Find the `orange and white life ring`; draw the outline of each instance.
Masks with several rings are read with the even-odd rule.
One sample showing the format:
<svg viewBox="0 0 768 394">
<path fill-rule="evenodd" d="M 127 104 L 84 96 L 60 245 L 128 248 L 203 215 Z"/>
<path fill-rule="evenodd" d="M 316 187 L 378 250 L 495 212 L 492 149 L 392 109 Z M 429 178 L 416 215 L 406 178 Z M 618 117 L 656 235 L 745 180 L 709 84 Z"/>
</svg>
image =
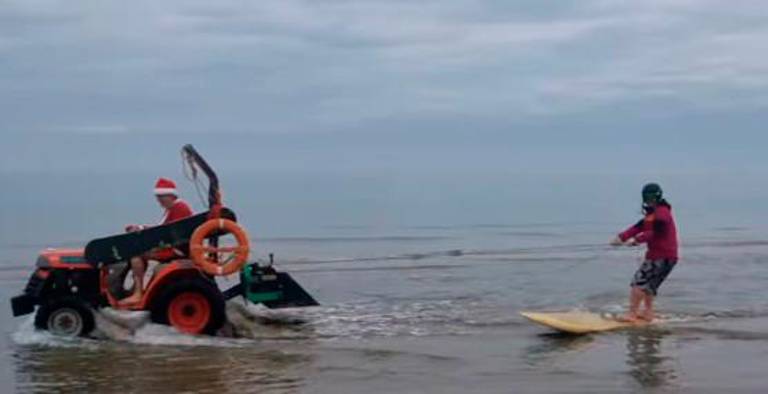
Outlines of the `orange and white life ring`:
<svg viewBox="0 0 768 394">
<path fill-rule="evenodd" d="M 244 229 L 235 222 L 228 219 L 219 218 L 208 220 L 195 230 L 190 240 L 190 257 L 197 266 L 210 275 L 221 276 L 233 274 L 241 269 L 247 261 L 250 249 L 248 236 Z M 206 245 L 206 239 L 221 235 L 232 234 L 237 242 L 237 246 L 216 246 Z M 230 254 L 229 258 L 224 261 L 218 261 L 218 256 L 223 253 Z"/>
</svg>

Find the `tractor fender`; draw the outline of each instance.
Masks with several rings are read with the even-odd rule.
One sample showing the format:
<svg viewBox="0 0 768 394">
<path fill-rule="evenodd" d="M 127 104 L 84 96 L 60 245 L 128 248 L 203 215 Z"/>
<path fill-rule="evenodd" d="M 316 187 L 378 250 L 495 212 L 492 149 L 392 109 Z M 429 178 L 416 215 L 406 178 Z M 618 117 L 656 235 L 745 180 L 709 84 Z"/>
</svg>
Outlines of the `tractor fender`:
<svg viewBox="0 0 768 394">
<path fill-rule="evenodd" d="M 203 274 L 197 266 L 190 260 L 176 260 L 161 267 L 149 284 L 147 288 L 139 309 L 146 309 L 150 307 L 156 295 L 171 283 L 186 278 L 201 278 L 214 281 Z"/>
</svg>

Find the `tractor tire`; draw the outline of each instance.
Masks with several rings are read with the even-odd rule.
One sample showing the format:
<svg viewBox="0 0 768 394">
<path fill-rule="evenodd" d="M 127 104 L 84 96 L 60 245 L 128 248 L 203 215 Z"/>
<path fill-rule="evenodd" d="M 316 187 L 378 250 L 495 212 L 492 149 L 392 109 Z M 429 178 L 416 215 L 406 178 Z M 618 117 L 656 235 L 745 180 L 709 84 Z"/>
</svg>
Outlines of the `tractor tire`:
<svg viewBox="0 0 768 394">
<path fill-rule="evenodd" d="M 180 279 L 170 284 L 158 294 L 150 304 L 150 318 L 154 323 L 169 325 L 181 332 L 196 335 L 202 334 L 213 335 L 225 324 L 226 316 L 225 301 L 223 295 L 214 282 L 200 277 Z"/>
<path fill-rule="evenodd" d="M 95 322 L 92 309 L 84 302 L 74 297 L 66 297 L 45 303 L 39 307 L 36 314 L 34 323 L 36 328 L 49 331 L 52 335 L 67 337 L 85 337 L 89 335 L 95 327 Z"/>
</svg>

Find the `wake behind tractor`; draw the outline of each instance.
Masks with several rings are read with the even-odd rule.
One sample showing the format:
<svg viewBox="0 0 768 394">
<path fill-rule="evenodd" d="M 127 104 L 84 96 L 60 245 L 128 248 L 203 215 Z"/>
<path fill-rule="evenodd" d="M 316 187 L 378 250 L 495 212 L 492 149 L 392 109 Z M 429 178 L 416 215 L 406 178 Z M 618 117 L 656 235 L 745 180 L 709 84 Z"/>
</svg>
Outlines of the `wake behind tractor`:
<svg viewBox="0 0 768 394">
<path fill-rule="evenodd" d="M 11 299 L 13 315 L 20 316 L 35 312 L 35 326 L 58 335 L 71 336 L 88 336 L 95 327 L 94 310 L 106 307 L 122 310 L 146 310 L 153 322 L 172 326 L 181 332 L 192 334 L 215 334 L 226 322 L 225 301 L 237 297 L 271 308 L 315 306 L 319 304 L 289 274 L 275 270 L 271 263 L 265 267 L 253 262 L 249 263 L 250 245 L 248 234 L 238 223 L 235 213 L 223 206 L 218 178 L 213 170 L 191 145 L 185 145 L 182 151 L 188 174 L 198 184 L 200 171 L 208 178 L 207 211 L 182 220 L 133 232 L 92 240 L 82 249 L 48 249 L 40 253 L 34 270 L 22 294 Z M 119 301 L 133 290 L 125 282 L 130 268 L 129 261 L 132 257 L 145 255 L 154 250 L 172 248 L 179 252 L 180 258 L 157 266 L 143 293 L 143 298 L 137 304 L 123 305 Z M 239 274 L 239 283 L 223 292 L 214 278 Z"/>
</svg>

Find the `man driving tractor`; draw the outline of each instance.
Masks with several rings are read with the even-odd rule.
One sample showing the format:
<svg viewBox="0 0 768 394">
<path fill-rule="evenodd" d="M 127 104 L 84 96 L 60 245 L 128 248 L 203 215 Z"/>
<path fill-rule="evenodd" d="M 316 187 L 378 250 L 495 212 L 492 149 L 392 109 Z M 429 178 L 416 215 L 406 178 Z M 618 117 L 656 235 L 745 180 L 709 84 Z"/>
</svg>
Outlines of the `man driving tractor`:
<svg viewBox="0 0 768 394">
<path fill-rule="evenodd" d="M 149 259 L 163 263 L 171 261 L 184 256 L 185 253 L 175 248 L 168 247 L 163 249 L 156 249 L 139 256 L 132 257 L 130 261 L 135 286 L 133 294 L 120 301 L 120 304 L 127 306 L 138 303 L 143 299 L 144 285 L 144 277 Z M 154 193 L 158 202 L 164 210 L 164 215 L 159 225 L 163 225 L 187 218 L 193 215 L 193 211 L 187 203 L 179 198 L 175 182 L 169 179 L 160 177 L 155 184 Z M 129 225 L 125 227 L 127 232 L 133 232 L 143 230 L 151 226 L 141 225 Z"/>
</svg>

